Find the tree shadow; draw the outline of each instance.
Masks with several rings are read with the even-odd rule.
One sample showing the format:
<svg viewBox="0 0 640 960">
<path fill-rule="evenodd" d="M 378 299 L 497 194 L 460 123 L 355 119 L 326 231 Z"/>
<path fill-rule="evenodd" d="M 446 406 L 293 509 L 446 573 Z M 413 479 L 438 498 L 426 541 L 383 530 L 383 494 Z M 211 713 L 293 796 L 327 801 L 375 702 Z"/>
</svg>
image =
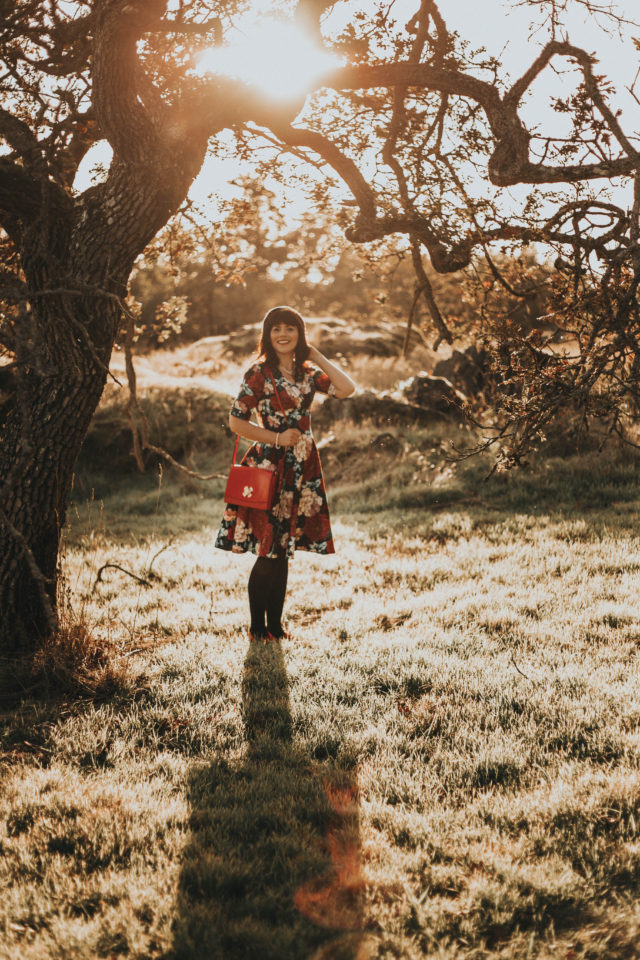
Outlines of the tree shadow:
<svg viewBox="0 0 640 960">
<path fill-rule="evenodd" d="M 363 926 L 363 882 L 360 864 L 358 791 L 355 770 L 328 764 L 319 765 L 293 737 L 287 676 L 280 644 L 251 644 L 245 660 L 242 687 L 243 713 L 247 750 L 239 765 L 220 759 L 194 769 L 188 787 L 191 837 L 187 845 L 180 880 L 172 956 L 181 960 L 250 960 L 363 960 L 368 955 Z"/>
</svg>

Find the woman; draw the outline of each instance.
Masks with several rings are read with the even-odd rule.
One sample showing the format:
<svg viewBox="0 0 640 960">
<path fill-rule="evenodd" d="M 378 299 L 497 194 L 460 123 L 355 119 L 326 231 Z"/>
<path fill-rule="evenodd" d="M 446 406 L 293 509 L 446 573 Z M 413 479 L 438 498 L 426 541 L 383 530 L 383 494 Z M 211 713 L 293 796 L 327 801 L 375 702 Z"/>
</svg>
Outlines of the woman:
<svg viewBox="0 0 640 960">
<path fill-rule="evenodd" d="M 269 311 L 264 319 L 258 359 L 245 374 L 238 396 L 232 407 L 229 422 L 232 432 L 254 442 L 242 462 L 276 471 L 276 490 L 272 508 L 267 511 L 227 504 L 216 542 L 216 547 L 238 553 L 250 550 L 258 555 L 249 578 L 250 640 L 277 640 L 286 636 L 281 620 L 287 584 L 288 560 L 297 548 L 330 555 L 334 550 L 328 509 L 319 456 L 311 431 L 309 409 L 315 393 L 320 392 L 341 398 L 349 396 L 355 389 L 354 381 L 307 342 L 304 321 L 296 311 L 281 305 Z M 254 410 L 259 424 L 250 422 Z"/>
</svg>

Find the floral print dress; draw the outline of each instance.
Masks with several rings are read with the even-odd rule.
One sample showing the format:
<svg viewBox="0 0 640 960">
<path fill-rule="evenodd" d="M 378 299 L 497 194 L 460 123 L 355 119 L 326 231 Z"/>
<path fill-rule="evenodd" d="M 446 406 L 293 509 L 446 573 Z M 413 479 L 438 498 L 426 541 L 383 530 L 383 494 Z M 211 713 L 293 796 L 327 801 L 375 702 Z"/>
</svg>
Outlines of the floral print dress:
<svg viewBox="0 0 640 960">
<path fill-rule="evenodd" d="M 294 446 L 282 448 L 260 442 L 254 443 L 244 456 L 242 463 L 276 472 L 277 478 L 273 507 L 270 511 L 227 504 L 215 544 L 219 548 L 239 553 L 251 550 L 259 556 L 270 557 L 292 556 L 295 549 L 327 554 L 335 553 L 319 454 L 311 432 L 309 410 L 316 391 L 334 396 L 335 390 L 328 375 L 308 361 L 303 365 L 302 378 L 292 384 L 275 368 L 273 374 L 282 410 L 274 393 L 274 386 L 265 362 L 257 362 L 245 373 L 240 390 L 231 410 L 233 416 L 249 421 L 254 410 L 260 426 L 280 433 L 290 428 L 297 428 L 303 434 Z"/>
</svg>

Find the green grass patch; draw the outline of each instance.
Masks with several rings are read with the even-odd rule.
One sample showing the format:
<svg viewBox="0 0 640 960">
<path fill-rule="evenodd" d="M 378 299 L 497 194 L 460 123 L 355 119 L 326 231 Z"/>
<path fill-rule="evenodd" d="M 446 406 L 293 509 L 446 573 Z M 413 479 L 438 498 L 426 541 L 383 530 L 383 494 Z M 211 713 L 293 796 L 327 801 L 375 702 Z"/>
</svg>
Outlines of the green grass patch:
<svg viewBox="0 0 640 960">
<path fill-rule="evenodd" d="M 78 487 L 66 537 L 64 568 L 74 616 L 97 656 L 110 662 L 103 686 L 71 687 L 51 701 L 25 698 L 3 714 L 1 727 L 0 870 L 2 889 L 0 957 L 34 960 L 94 957 L 305 960 L 539 958 L 633 958 L 640 938 L 640 736 L 638 575 L 640 555 L 637 461 L 626 453 L 548 461 L 532 472 L 484 480 L 486 464 L 448 462 L 444 427 L 399 429 L 395 444 L 381 443 L 377 427 L 363 423 L 327 440 L 323 453 L 338 552 L 334 557 L 295 556 L 286 611 L 293 638 L 276 647 L 247 644 L 246 582 L 252 560 L 212 549 L 221 510 L 221 481 L 203 484 L 158 470 L 105 484 L 92 500 Z M 200 452 L 207 466 L 222 464 L 229 452 L 223 443 Z"/>
</svg>

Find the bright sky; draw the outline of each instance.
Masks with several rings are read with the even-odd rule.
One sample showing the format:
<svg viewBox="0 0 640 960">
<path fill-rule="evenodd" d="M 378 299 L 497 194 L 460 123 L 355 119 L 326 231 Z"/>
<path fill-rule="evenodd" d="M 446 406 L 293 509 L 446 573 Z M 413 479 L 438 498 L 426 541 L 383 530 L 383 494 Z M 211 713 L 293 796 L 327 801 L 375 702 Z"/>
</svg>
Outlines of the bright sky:
<svg viewBox="0 0 640 960">
<path fill-rule="evenodd" d="M 547 35 L 542 31 L 532 33 L 532 10 L 499 0 L 482 0 L 482 17 L 477 17 L 478 3 L 474 0 L 445 0 L 448 25 L 470 40 L 474 45 L 486 47 L 487 51 L 499 58 L 507 75 L 514 79 L 521 75 L 534 59 L 540 42 L 547 40 Z M 640 57 L 632 41 L 633 36 L 640 38 L 640 28 L 626 27 L 623 35 L 608 36 L 594 24 L 593 18 L 586 15 L 584 9 L 574 2 L 566 18 L 570 42 L 598 56 L 599 66 L 596 72 L 608 75 L 615 84 L 618 94 L 617 105 L 625 110 L 627 121 L 640 131 L 640 108 L 624 89 L 632 85 L 640 64 Z M 529 122 L 539 122 L 542 116 L 552 123 L 553 117 L 544 109 L 550 98 L 562 94 L 562 80 L 548 67 L 534 84 L 534 94 L 525 119 Z M 640 24 L 640 3 L 636 0 L 619 0 L 613 5 L 620 14 Z"/>
<path fill-rule="evenodd" d="M 502 62 L 505 77 L 517 78 L 536 56 L 539 43 L 547 38 L 541 31 L 531 36 L 532 18 L 530 9 L 516 6 L 512 0 L 442 0 L 440 6 L 449 28 L 456 30 L 476 47 L 484 47 Z M 600 66 L 598 71 L 609 75 L 618 90 L 616 105 L 623 108 L 626 124 L 640 131 L 640 108 L 624 89 L 632 85 L 640 63 L 640 57 L 632 42 L 632 36 L 640 37 L 640 29 L 627 28 L 626 35 L 609 37 L 595 26 L 592 18 L 587 17 L 578 5 L 567 19 L 571 41 L 598 55 Z M 569 74 L 564 80 L 548 67 L 534 85 L 529 100 L 523 108 L 523 117 L 529 125 L 542 125 L 550 133 L 559 131 L 560 117 L 548 109 L 549 99 L 572 89 L 577 73 Z M 234 162 L 210 157 L 192 191 L 194 199 L 202 198 L 215 189 L 227 193 L 225 185 L 237 172 Z M 393 11 L 399 23 L 406 23 L 416 10 L 416 0 L 395 0 Z M 625 16 L 640 22 L 640 5 L 637 0 L 620 0 L 616 8 Z M 353 11 L 364 4 L 356 0 L 348 4 L 337 4 L 334 20 L 338 14 L 344 23 L 345 9 Z M 331 15 L 326 24 L 330 30 L 333 25 Z"/>
<path fill-rule="evenodd" d="M 546 35 L 541 31 L 531 36 L 531 9 L 516 6 L 514 0 L 441 0 L 440 7 L 450 29 L 456 30 L 476 47 L 484 47 L 502 62 L 505 77 L 517 78 L 532 61 Z M 269 35 L 271 21 L 262 19 L 255 32 L 246 24 L 238 48 L 232 54 L 216 53 L 209 58 L 209 66 L 238 74 L 237 64 L 244 65 L 245 79 L 258 83 L 262 76 L 272 84 L 275 97 L 292 86 L 295 77 L 310 77 L 326 68 L 327 63 L 308 41 L 296 43 L 294 38 L 285 34 L 280 50 L 274 48 L 275 38 Z M 624 89 L 632 85 L 640 64 L 640 57 L 632 42 L 633 37 L 640 37 L 640 28 L 627 27 L 623 35 L 609 37 L 595 26 L 592 19 L 585 16 L 581 7 L 574 2 L 573 13 L 566 18 L 571 41 L 598 55 L 600 66 L 598 71 L 609 76 L 617 90 L 615 105 L 623 110 L 623 120 L 627 131 L 640 130 L 640 107 Z M 537 125 L 549 133 L 558 132 L 561 119 L 547 108 L 550 97 L 565 95 L 573 88 L 575 73 L 562 77 L 548 67 L 532 88 L 532 94 L 523 109 L 523 117 L 530 127 Z M 209 158 L 191 192 L 193 200 L 202 200 L 213 191 L 229 196 L 235 189 L 228 184 L 239 171 L 233 159 Z M 364 0 L 353 0 L 345 4 L 338 4 L 326 23 L 326 28 L 340 27 L 353 12 L 364 5 Z M 98 144 L 84 162 L 76 184 L 81 190 L 88 182 L 88 170 L 97 161 L 108 162 L 108 153 Z M 392 10 L 398 22 L 404 24 L 415 12 L 418 0 L 396 0 Z M 616 9 L 630 19 L 640 21 L 640 5 L 637 0 L 617 0 Z M 272 9 L 273 5 L 263 0 L 256 0 L 260 13 Z M 260 52 L 267 49 L 270 60 L 266 65 Z M 287 65 L 284 72 L 278 69 L 277 63 Z"/>
<path fill-rule="evenodd" d="M 264 93 L 276 99 L 283 99 L 300 89 L 313 89 L 315 81 L 324 73 L 341 65 L 341 60 L 315 43 L 312 37 L 303 33 L 293 24 L 286 24 L 266 17 L 261 23 L 258 31 L 249 28 L 244 36 L 240 36 L 237 42 L 222 48 L 211 48 L 200 58 L 196 72 L 199 76 L 206 76 L 208 72 L 229 74 L 256 85 Z"/>
</svg>

